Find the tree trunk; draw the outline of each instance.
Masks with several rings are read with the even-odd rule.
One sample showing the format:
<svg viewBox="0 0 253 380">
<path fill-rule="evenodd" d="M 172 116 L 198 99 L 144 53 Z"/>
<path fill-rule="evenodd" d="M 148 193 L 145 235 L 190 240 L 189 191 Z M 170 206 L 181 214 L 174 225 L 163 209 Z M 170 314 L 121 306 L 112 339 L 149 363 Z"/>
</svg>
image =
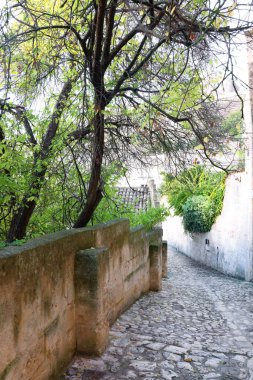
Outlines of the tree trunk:
<svg viewBox="0 0 253 380">
<path fill-rule="evenodd" d="M 58 129 L 61 116 L 66 105 L 66 101 L 70 95 L 73 85 L 79 77 L 79 75 L 72 79 L 68 79 L 63 86 L 61 93 L 60 93 L 57 101 L 46 132 L 41 143 L 41 148 L 39 153 L 35 153 L 34 158 L 33 172 L 31 178 L 29 190 L 24 196 L 21 204 L 13 216 L 7 236 L 7 242 L 11 242 L 18 239 L 19 240 L 25 237 L 28 225 L 37 203 L 37 199 L 39 198 L 41 188 L 44 182 L 45 176 L 47 169 L 46 159 L 49 157 L 53 141 Z M 43 166 L 42 169 L 38 170 L 38 165 Z"/>
<path fill-rule="evenodd" d="M 103 111 L 104 107 L 101 107 L 101 103 L 94 108 L 97 110 L 93 123 L 94 127 L 94 137 L 93 150 L 92 163 L 91 174 L 87 196 L 87 200 L 85 205 L 73 227 L 76 228 L 84 227 L 90 220 L 96 208 L 101 200 L 103 196 L 103 185 L 101 181 L 101 173 L 103 156 L 104 148 L 104 116 Z"/>
<path fill-rule="evenodd" d="M 100 0 L 97 2 L 97 6 L 94 24 L 94 44 L 91 59 L 91 80 L 94 87 L 95 96 L 94 105 L 94 110 L 95 114 L 93 120 L 94 134 L 92 158 L 91 171 L 86 203 L 73 227 L 76 228 L 84 227 L 90 220 L 95 210 L 103 196 L 102 189 L 103 185 L 101 179 L 101 175 L 104 147 L 104 114 L 103 112 L 106 106 L 107 99 L 104 84 L 103 56 L 104 25 L 106 12 L 107 0 Z"/>
<path fill-rule="evenodd" d="M 19 240 L 24 238 L 26 234 L 26 230 L 30 219 L 32 215 L 35 208 L 36 204 L 35 200 L 29 201 L 25 198 L 23 200 L 23 204 L 14 215 L 11 222 L 7 237 L 7 242 L 11 242 L 15 240 Z"/>
<path fill-rule="evenodd" d="M 7 242 L 11 242 L 17 240 L 23 239 L 26 235 L 26 231 L 31 217 L 36 206 L 39 195 L 44 179 L 46 171 L 46 167 L 42 171 L 34 173 L 28 193 L 24 196 L 21 204 L 15 213 L 12 219 L 9 230 L 7 236 Z"/>
</svg>

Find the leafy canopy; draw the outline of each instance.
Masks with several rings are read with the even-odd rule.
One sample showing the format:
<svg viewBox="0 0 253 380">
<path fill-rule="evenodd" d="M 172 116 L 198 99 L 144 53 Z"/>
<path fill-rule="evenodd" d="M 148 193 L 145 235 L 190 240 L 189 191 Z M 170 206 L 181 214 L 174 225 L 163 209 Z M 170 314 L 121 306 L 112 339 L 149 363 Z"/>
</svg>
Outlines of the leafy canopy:
<svg viewBox="0 0 253 380">
<path fill-rule="evenodd" d="M 86 0 L 32 0 L 22 1 L 10 0 L 0 11 L 0 181 L 3 191 L 0 200 L 0 233 L 10 241 L 60 228 L 81 227 L 89 223 L 106 191 L 110 178 L 107 171 L 117 163 L 116 171 L 128 165 L 132 158 L 142 163 L 150 162 L 150 154 L 165 153 L 174 167 L 185 164 L 187 154 L 196 148 L 203 159 L 208 159 L 214 165 L 219 166 L 218 157 L 213 154 L 223 148 L 226 136 L 222 136 L 214 94 L 221 83 L 214 73 L 213 67 L 223 67 L 220 79 L 233 74 L 233 60 L 231 48 L 239 33 L 252 28 L 252 21 L 238 18 L 238 13 L 244 5 L 234 1 L 186 0 L 177 1 L 107 0 L 92 1 Z M 228 53 L 226 65 L 219 58 L 225 47 Z"/>
</svg>

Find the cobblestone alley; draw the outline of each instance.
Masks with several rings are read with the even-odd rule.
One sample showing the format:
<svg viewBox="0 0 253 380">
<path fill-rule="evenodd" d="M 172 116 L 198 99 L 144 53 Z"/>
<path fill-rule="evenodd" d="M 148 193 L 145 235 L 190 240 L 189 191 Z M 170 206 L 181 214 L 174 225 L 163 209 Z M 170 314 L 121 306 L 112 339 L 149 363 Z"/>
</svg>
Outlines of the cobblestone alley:
<svg viewBox="0 0 253 380">
<path fill-rule="evenodd" d="M 163 291 L 156 293 L 152 292 L 145 295 L 138 301 L 112 326 L 110 334 L 110 344 L 106 351 L 101 358 L 92 358 L 76 357 L 62 379 L 69 380 L 89 380 L 158 379 L 170 380 L 213 379 L 231 380 L 240 379 L 253 379 L 253 284 L 234 279 L 200 266 L 186 257 L 170 249 L 168 278 L 163 281 Z"/>
</svg>

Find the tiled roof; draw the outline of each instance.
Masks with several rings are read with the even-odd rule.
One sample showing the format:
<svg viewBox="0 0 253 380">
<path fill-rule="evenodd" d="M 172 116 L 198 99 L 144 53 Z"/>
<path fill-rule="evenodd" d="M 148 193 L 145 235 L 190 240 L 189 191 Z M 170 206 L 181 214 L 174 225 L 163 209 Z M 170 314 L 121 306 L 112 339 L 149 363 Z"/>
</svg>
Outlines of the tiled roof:
<svg viewBox="0 0 253 380">
<path fill-rule="evenodd" d="M 119 187 L 118 190 L 117 194 L 122 200 L 124 204 L 133 206 L 136 210 L 147 210 L 147 209 L 151 204 L 151 194 L 148 186 L 146 185 L 142 185 L 139 187 Z"/>
</svg>

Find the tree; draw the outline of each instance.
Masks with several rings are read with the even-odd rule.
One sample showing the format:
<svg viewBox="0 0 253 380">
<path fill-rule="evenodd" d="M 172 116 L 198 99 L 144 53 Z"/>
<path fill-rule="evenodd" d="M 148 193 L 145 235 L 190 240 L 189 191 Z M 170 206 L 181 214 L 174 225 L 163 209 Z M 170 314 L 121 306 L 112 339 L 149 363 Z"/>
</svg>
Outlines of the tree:
<svg viewBox="0 0 253 380">
<path fill-rule="evenodd" d="M 237 13 L 243 6 L 234 1 L 219 1 L 211 6 L 211 1 L 199 0 L 164 1 L 144 0 L 109 0 L 89 1 L 85 0 L 47 1 L 42 3 L 37 0 L 16 2 L 10 0 L 8 6 L 1 8 L 1 32 L 2 90 L 1 110 L 4 123 L 14 117 L 17 124 L 22 123 L 20 135 L 26 134 L 26 154 L 32 157 L 29 178 L 22 199 L 18 201 L 9 193 L 12 202 L 10 227 L 8 233 L 8 241 L 23 238 L 46 180 L 46 175 L 52 159 L 56 140 L 64 129 L 61 148 L 70 150 L 77 169 L 84 161 L 85 171 L 89 169 L 88 187 L 83 181 L 85 199 L 73 226 L 77 228 L 87 225 L 103 195 L 103 167 L 116 158 L 123 162 L 129 153 L 142 159 L 153 150 L 163 150 L 169 152 L 173 158 L 176 151 L 192 148 L 196 140 L 201 144 L 203 154 L 216 164 L 210 153 L 219 142 L 219 130 L 213 126 L 206 131 L 206 118 L 213 106 L 213 97 L 204 90 L 212 77 L 208 65 L 217 65 L 220 59 L 217 51 L 226 48 L 228 52 L 226 63 L 219 63 L 224 66 L 222 79 L 232 73 L 233 61 L 231 47 L 238 34 L 253 27 L 251 21 L 236 19 Z M 42 102 L 42 98 L 47 100 L 45 108 L 48 121 L 46 129 L 44 120 L 34 132 L 29 114 L 35 108 L 34 101 L 36 97 Z M 5 135 L 6 124 L 1 125 L 2 154 L 6 155 L 8 139 Z M 11 171 L 3 166 L 1 170 L 6 177 L 11 177 Z M 218 89 L 219 83 L 215 81 L 212 90 Z M 60 93 L 55 100 L 54 92 Z M 83 160 L 75 159 L 81 155 Z"/>
</svg>

